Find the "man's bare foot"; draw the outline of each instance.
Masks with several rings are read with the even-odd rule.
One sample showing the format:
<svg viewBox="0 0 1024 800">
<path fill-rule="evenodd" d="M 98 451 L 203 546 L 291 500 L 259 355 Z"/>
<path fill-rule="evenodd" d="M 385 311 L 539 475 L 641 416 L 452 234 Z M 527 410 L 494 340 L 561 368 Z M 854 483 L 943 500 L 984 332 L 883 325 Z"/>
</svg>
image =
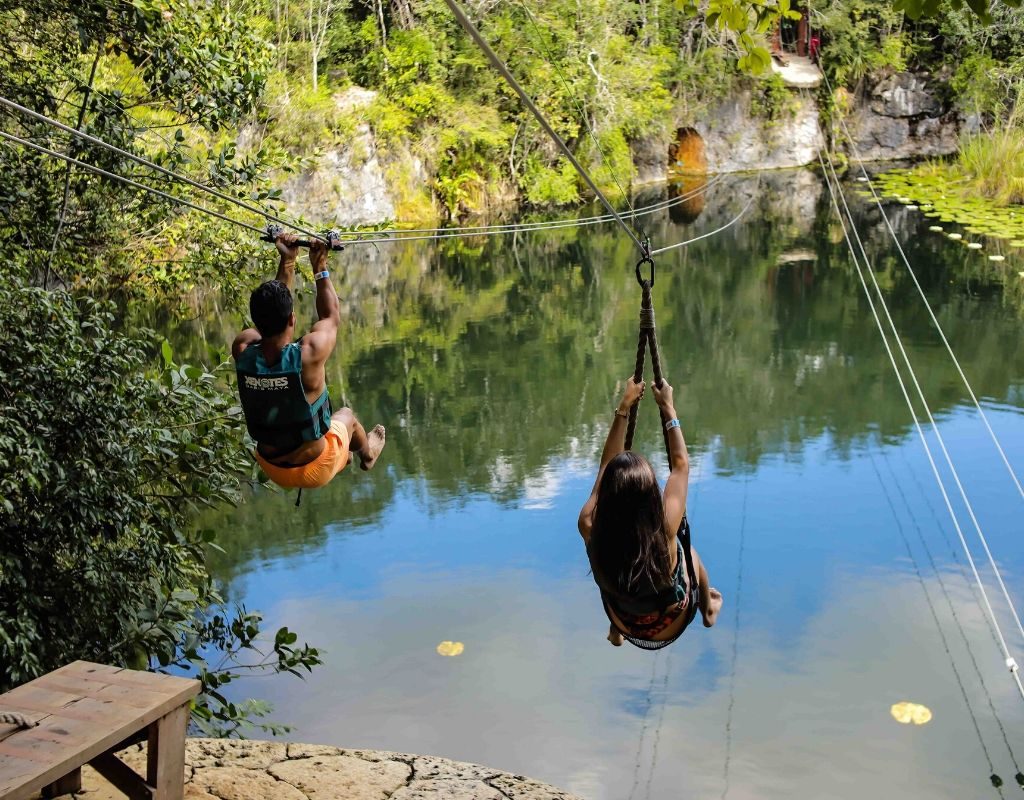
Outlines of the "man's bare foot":
<svg viewBox="0 0 1024 800">
<path fill-rule="evenodd" d="M 620 632 L 611 625 L 607 638 L 610 643 L 615 646 L 621 646 L 624 640 Z"/>
<path fill-rule="evenodd" d="M 715 623 L 723 602 L 721 593 L 715 587 L 710 587 L 708 594 L 707 608 L 702 608 L 703 623 L 705 627 L 712 627 Z"/>
<path fill-rule="evenodd" d="M 385 445 L 385 429 L 383 425 L 377 423 L 372 430 L 367 433 L 367 445 L 359 452 L 361 461 L 361 469 L 365 471 L 371 470 Z"/>
</svg>

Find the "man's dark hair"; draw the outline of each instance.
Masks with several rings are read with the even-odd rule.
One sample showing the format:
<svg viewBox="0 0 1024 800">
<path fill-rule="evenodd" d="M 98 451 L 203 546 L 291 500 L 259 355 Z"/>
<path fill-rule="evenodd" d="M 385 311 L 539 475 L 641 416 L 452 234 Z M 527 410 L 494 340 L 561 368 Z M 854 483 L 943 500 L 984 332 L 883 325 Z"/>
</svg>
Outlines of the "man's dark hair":
<svg viewBox="0 0 1024 800">
<path fill-rule="evenodd" d="M 293 309 L 293 302 L 291 292 L 285 284 L 277 280 L 270 280 L 265 282 L 252 292 L 250 300 L 250 313 L 256 327 L 262 336 L 268 337 L 284 332 Z"/>
</svg>

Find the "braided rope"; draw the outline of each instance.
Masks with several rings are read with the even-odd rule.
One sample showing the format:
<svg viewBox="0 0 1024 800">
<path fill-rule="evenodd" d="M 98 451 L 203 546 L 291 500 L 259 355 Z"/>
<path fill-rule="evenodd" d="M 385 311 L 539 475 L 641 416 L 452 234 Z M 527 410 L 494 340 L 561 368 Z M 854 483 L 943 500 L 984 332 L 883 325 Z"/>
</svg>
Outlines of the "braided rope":
<svg viewBox="0 0 1024 800">
<path fill-rule="evenodd" d="M 643 289 L 640 317 L 640 325 L 634 373 L 633 378 L 634 382 L 639 383 L 643 378 L 646 351 L 648 328 L 654 325 L 653 307 L 651 303 L 649 282 L 642 283 Z M 631 451 L 637 419 L 639 403 L 634 403 L 629 410 L 624 448 Z"/>
<path fill-rule="evenodd" d="M 11 725 L 15 725 L 21 728 L 30 728 L 38 726 L 38 722 L 27 717 L 21 713 L 13 712 L 0 712 L 0 723 Z"/>
<path fill-rule="evenodd" d="M 656 325 L 651 290 L 651 281 L 641 280 L 642 293 L 637 354 L 633 378 L 638 384 L 643 378 L 646 350 L 650 349 L 655 384 L 659 386 L 663 383 L 663 375 L 656 335 Z M 630 407 L 625 440 L 625 450 L 631 450 L 635 431 L 639 402 Z M 667 433 L 663 427 L 663 434 L 665 439 L 666 453 L 670 455 Z M 666 420 L 662 414 L 662 427 Z"/>
</svg>

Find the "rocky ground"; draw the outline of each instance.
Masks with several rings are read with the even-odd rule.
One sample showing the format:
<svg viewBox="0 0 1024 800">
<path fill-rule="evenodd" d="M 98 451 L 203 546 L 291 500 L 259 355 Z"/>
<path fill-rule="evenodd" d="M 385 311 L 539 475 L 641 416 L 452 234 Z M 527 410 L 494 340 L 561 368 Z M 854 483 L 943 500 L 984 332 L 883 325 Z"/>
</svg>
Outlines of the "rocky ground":
<svg viewBox="0 0 1024 800">
<path fill-rule="evenodd" d="M 189 739 L 186 747 L 186 800 L 441 800 L 580 800 L 575 796 L 528 778 L 477 765 L 432 757 L 370 750 L 354 750 L 329 746 L 246 740 Z M 122 796 L 87 766 L 83 771 L 83 793 L 75 796 L 81 800 L 123 800 Z M 141 745 L 121 752 L 121 759 L 142 774 L 145 770 L 145 749 Z"/>
</svg>

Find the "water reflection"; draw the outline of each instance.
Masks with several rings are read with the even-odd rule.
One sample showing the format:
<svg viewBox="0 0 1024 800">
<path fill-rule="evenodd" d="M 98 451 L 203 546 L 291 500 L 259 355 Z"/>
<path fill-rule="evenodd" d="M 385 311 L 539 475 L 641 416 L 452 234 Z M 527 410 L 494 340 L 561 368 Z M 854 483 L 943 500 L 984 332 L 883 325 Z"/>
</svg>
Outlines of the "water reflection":
<svg viewBox="0 0 1024 800">
<path fill-rule="evenodd" d="M 660 260 L 655 295 L 663 360 L 699 466 L 691 501 L 695 541 L 727 603 L 717 629 L 695 631 L 660 657 L 612 648 L 574 526 L 612 412 L 614 384 L 632 370 L 639 299 L 631 244 L 610 226 L 385 250 L 346 250 L 341 290 L 345 322 L 330 378 L 335 397 L 352 402 L 365 420 L 389 425 L 387 458 L 371 475 L 346 474 L 295 508 L 287 495 L 262 492 L 205 522 L 220 529 L 226 552 L 211 557 L 230 593 L 328 649 L 328 664 L 305 684 L 263 681 L 248 690 L 278 702 L 278 717 L 297 725 L 297 739 L 443 754 L 546 778 L 590 798 L 732 797 L 979 796 L 986 791 L 989 758 L 1006 779 L 1015 771 L 986 698 L 1002 717 L 1010 745 L 1023 751 L 1022 714 L 974 596 L 930 475 L 822 188 L 813 173 L 793 172 L 716 182 L 694 220 L 664 212 L 647 226 L 655 243 L 678 241 L 721 226 L 756 195 L 744 223 Z M 928 233 L 925 219 L 898 207 L 893 222 L 946 331 L 1015 464 L 1024 464 L 1020 316 L 1003 276 L 962 247 Z M 912 359 L 1012 590 L 1024 559 L 1015 495 L 972 413 L 962 409 L 964 392 L 889 242 L 878 211 L 861 209 L 859 222 Z M 176 332 L 179 351 L 228 338 L 235 323 L 212 315 Z M 913 730 L 894 723 L 888 709 L 908 697 L 933 709 L 934 721 Z M 662 458 L 654 407 L 642 409 L 636 447 Z M 438 641 L 464 642 L 459 658 L 437 656 Z M 305 294 L 298 313 L 312 316 L 312 297 Z"/>
</svg>

